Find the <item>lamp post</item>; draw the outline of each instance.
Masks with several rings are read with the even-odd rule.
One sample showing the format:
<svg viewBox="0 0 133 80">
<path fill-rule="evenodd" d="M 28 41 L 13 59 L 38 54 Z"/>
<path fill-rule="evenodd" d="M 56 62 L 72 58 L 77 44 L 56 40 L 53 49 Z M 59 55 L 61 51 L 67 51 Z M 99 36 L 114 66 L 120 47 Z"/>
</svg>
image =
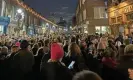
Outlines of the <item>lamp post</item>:
<svg viewBox="0 0 133 80">
<path fill-rule="evenodd" d="M 48 30 L 48 32 L 47 36 L 50 37 L 50 28 L 49 23 L 46 23 L 46 26 Z"/>
</svg>

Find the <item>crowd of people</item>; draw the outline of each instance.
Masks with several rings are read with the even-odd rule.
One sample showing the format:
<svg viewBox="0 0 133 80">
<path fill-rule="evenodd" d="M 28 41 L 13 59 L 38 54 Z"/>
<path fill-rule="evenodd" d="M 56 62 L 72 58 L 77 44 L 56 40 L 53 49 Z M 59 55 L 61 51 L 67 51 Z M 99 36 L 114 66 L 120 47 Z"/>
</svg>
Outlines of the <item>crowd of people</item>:
<svg viewBox="0 0 133 80">
<path fill-rule="evenodd" d="M 112 35 L 106 34 L 100 35 L 96 34 L 94 35 L 89 35 L 77 34 L 69 36 L 65 34 L 53 37 L 48 37 L 44 36 L 40 38 L 35 37 L 21 38 L 10 38 L 6 36 L 2 36 L 0 42 L 0 80 L 53 80 L 129 80 L 133 80 L 133 52 L 132 35 L 128 36 L 124 36 L 120 34 L 117 38 Z"/>
</svg>

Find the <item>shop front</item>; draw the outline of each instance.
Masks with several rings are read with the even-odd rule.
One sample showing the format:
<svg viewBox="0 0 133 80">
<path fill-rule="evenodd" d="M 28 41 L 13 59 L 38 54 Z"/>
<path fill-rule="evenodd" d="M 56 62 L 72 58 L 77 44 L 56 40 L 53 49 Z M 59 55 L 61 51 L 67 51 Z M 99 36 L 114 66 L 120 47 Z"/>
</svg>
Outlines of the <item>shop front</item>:
<svg viewBox="0 0 133 80">
<path fill-rule="evenodd" d="M 8 25 L 10 22 L 10 18 L 8 17 L 0 17 L 0 34 L 6 34 L 7 32 Z"/>
<path fill-rule="evenodd" d="M 108 9 L 109 19 L 109 23 L 111 30 L 112 34 L 117 35 L 120 33 L 122 33 L 126 35 L 127 34 L 131 34 L 129 33 L 133 32 L 132 23 L 133 25 L 133 0 L 130 0 L 123 2 L 116 6 L 113 6 Z"/>
<path fill-rule="evenodd" d="M 15 33 L 15 28 L 17 28 L 18 24 L 16 20 L 11 20 L 8 26 L 7 30 L 7 34 L 10 35 L 14 35 Z"/>
</svg>

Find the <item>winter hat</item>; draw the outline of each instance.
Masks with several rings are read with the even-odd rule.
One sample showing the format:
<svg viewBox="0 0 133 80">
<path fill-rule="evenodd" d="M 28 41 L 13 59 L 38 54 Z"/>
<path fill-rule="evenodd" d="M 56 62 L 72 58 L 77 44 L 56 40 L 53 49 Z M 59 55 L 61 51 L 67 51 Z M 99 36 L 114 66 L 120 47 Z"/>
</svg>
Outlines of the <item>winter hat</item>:
<svg viewBox="0 0 133 80">
<path fill-rule="evenodd" d="M 16 42 L 15 46 L 21 47 L 20 46 L 20 42 Z"/>
<path fill-rule="evenodd" d="M 64 54 L 64 52 L 61 46 L 57 43 L 53 43 L 51 46 L 51 60 L 58 60 L 62 58 L 63 58 Z"/>
</svg>

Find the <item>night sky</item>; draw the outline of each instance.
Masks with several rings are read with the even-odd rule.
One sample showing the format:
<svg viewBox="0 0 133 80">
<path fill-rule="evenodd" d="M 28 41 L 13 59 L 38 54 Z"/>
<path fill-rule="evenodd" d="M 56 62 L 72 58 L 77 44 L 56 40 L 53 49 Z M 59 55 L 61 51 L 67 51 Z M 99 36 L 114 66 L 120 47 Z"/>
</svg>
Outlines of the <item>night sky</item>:
<svg viewBox="0 0 133 80">
<path fill-rule="evenodd" d="M 32 8 L 44 16 L 45 18 L 49 18 L 50 15 L 54 13 L 54 16 L 56 20 L 57 23 L 59 19 L 61 17 L 62 17 L 66 20 L 68 20 L 72 18 L 73 16 L 74 14 L 75 16 L 75 11 L 77 4 L 78 0 L 25 0 L 23 1 L 27 4 Z"/>
</svg>

